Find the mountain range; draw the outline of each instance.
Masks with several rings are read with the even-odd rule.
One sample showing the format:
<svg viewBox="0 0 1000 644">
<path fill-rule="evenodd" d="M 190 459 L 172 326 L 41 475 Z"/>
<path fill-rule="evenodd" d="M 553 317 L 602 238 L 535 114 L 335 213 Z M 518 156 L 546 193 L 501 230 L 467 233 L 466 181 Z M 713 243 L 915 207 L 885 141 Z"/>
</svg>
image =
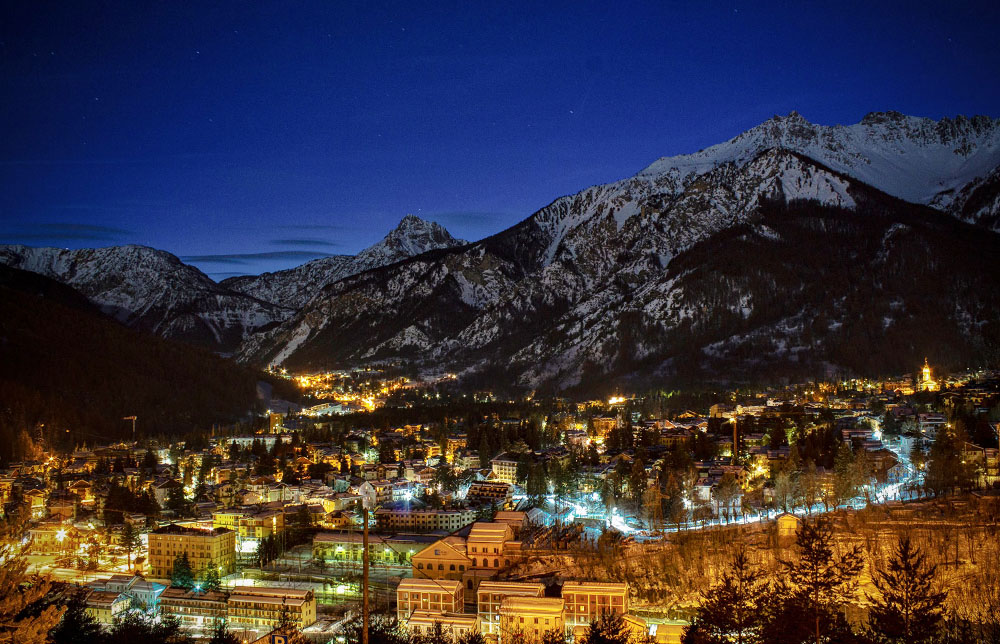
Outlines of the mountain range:
<svg viewBox="0 0 1000 644">
<path fill-rule="evenodd" d="M 408 216 L 382 240 L 355 256 L 332 256 L 314 260 L 294 269 L 248 277 L 233 277 L 218 284 L 199 270 L 167 252 L 137 245 L 75 250 L 14 245 L 0 246 L 0 264 L 40 274 L 73 287 L 110 316 L 128 326 L 169 338 L 202 345 L 223 353 L 231 353 L 248 337 L 294 315 L 321 286 L 357 272 L 392 263 L 434 248 L 456 246 L 466 242 L 452 238 L 440 225 Z"/>
<path fill-rule="evenodd" d="M 865 374 L 910 369 L 926 355 L 942 364 L 996 363 L 1000 350 L 1000 120 L 984 117 L 933 120 L 888 112 L 867 114 L 858 124 L 832 127 L 812 124 L 796 113 L 775 117 L 733 139 L 692 154 L 659 159 L 632 177 L 560 198 L 508 229 L 472 244 L 453 239 L 443 228 L 408 216 L 384 241 L 354 257 L 327 257 L 288 271 L 215 282 L 163 252 L 133 247 L 79 251 L 0 247 L 0 261 L 63 281 L 127 323 L 237 353 L 239 360 L 305 370 L 386 361 L 459 370 L 470 385 L 509 384 L 557 389 L 669 378 L 738 381 L 847 372 Z"/>
</svg>

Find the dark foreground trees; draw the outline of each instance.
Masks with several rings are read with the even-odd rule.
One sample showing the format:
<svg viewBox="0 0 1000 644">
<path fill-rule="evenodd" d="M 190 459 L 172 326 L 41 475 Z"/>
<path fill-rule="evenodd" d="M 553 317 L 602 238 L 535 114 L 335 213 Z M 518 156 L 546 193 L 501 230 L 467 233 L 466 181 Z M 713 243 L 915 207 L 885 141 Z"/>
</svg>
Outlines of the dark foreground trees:
<svg viewBox="0 0 1000 644">
<path fill-rule="evenodd" d="M 685 641 L 706 644 L 719 644 L 733 642 L 740 644 L 758 644 L 763 642 L 762 633 L 765 623 L 763 612 L 768 603 L 772 590 L 764 572 L 750 563 L 746 550 L 741 548 L 734 557 L 729 569 L 723 573 L 721 581 L 703 595 L 703 602 L 696 618 L 689 630 L 690 638 Z"/>
<path fill-rule="evenodd" d="M 871 574 L 877 593 L 866 595 L 870 606 L 867 618 L 859 621 L 856 609 L 854 621 L 849 621 L 845 610 L 858 605 L 857 581 L 862 568 L 861 552 L 856 547 L 837 552 L 830 523 L 821 521 L 803 522 L 797 534 L 797 558 L 781 562 L 781 569 L 775 576 L 749 562 L 746 551 L 739 551 L 718 583 L 704 593 L 702 603 L 684 635 L 684 644 L 808 644 L 814 642 L 873 644 L 967 644 L 989 642 L 1000 644 L 1000 621 L 992 607 L 996 600 L 974 612 L 981 617 L 963 616 L 944 610 L 946 594 L 935 587 L 935 568 L 907 537 L 900 539 L 884 566 L 872 567 Z M 1000 593 L 986 592 L 983 597 L 1000 599 Z"/>
<path fill-rule="evenodd" d="M 872 571 L 872 580 L 878 591 L 878 596 L 867 595 L 872 604 L 869 616 L 869 628 L 880 642 L 916 644 L 936 641 L 943 619 L 943 605 L 946 597 L 945 593 L 935 591 L 933 585 L 936 566 L 926 564 L 926 557 L 913 546 L 909 538 L 901 538 L 885 569 Z"/>
</svg>

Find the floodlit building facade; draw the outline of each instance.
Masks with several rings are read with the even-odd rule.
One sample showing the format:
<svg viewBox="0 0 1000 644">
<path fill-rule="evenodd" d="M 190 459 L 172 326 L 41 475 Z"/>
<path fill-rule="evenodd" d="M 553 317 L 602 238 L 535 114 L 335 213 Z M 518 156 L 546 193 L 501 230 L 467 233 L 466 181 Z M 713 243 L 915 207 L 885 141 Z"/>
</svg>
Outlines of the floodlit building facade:
<svg viewBox="0 0 1000 644">
<path fill-rule="evenodd" d="M 232 589 L 228 602 L 228 622 L 233 629 L 262 630 L 272 630 L 279 622 L 283 612 L 287 612 L 289 619 L 300 629 L 313 624 L 316 620 L 316 599 L 312 590 L 274 587 L 257 587 L 237 586 Z"/>
<path fill-rule="evenodd" d="M 503 601 L 507 598 L 516 596 L 521 597 L 542 598 L 544 594 L 544 585 L 537 583 L 507 582 L 494 581 L 484 581 L 479 584 L 477 592 L 477 613 L 480 623 L 479 627 L 481 632 L 489 638 L 499 637 L 501 630 L 501 609 Z"/>
<path fill-rule="evenodd" d="M 212 628 L 218 622 L 227 618 L 227 595 L 221 592 L 188 590 L 176 587 L 168 587 L 159 596 L 160 613 L 163 617 L 175 617 L 183 628 L 206 631 Z"/>
<path fill-rule="evenodd" d="M 568 634 L 576 636 L 592 622 L 604 613 L 613 612 L 624 615 L 628 610 L 628 596 L 627 583 L 582 582 L 570 581 L 563 585 L 562 598 L 565 603 L 565 626 Z"/>
<path fill-rule="evenodd" d="M 461 613 L 464 607 L 464 590 L 461 582 L 455 580 L 439 579 L 403 579 L 397 588 L 397 618 L 399 623 L 405 626 L 412 615 L 419 611 L 435 613 Z"/>
<path fill-rule="evenodd" d="M 501 616 L 500 622 L 501 626 L 500 643 L 522 636 L 526 641 L 541 641 L 544 634 L 550 631 L 564 632 L 563 599 L 557 598 L 508 596 L 502 601 L 500 610 Z"/>
<path fill-rule="evenodd" d="M 202 530 L 171 524 L 152 531 L 148 536 L 149 562 L 152 578 L 170 578 L 176 557 L 186 552 L 193 571 L 198 575 L 210 565 L 217 566 L 222 577 L 233 572 L 235 564 L 236 533 L 226 528 L 215 528 L 211 530 Z"/>
</svg>

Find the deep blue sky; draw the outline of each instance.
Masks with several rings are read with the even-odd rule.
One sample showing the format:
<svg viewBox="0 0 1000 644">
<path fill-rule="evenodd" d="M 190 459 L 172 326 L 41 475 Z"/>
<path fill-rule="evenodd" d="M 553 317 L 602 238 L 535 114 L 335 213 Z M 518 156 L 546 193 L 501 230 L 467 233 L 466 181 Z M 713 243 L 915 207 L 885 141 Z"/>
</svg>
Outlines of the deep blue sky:
<svg viewBox="0 0 1000 644">
<path fill-rule="evenodd" d="M 633 174 L 660 156 L 689 152 L 720 142 L 776 114 L 797 110 L 812 122 L 853 124 L 869 111 L 892 109 L 933 118 L 978 113 L 1000 116 L 999 3 L 811 3 L 494 3 L 188 2 L 122 2 L 3 3 L 0 26 L 0 241 L 76 248 L 128 243 L 148 244 L 187 258 L 214 277 L 287 267 L 326 253 L 353 253 L 381 238 L 407 212 L 440 222 L 457 236 L 475 240 L 505 228 L 561 195 Z"/>
</svg>

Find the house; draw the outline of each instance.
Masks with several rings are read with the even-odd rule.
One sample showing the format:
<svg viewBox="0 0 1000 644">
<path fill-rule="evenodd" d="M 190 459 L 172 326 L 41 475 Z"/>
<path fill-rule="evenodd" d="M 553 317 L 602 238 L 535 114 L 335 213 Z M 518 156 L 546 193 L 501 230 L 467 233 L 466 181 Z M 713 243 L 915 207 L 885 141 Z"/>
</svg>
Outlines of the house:
<svg viewBox="0 0 1000 644">
<path fill-rule="evenodd" d="M 796 515 L 786 512 L 776 517 L 776 525 L 779 538 L 791 537 L 794 538 L 799 526 L 800 520 Z"/>
<path fill-rule="evenodd" d="M 130 604 L 129 598 L 121 593 L 113 591 L 95 590 L 88 594 L 85 603 L 85 612 L 100 624 L 110 625 L 117 616 L 128 608 Z"/>
<path fill-rule="evenodd" d="M 154 486 L 153 492 L 157 503 L 161 508 L 165 506 L 167 498 L 172 490 L 179 489 L 184 489 L 181 483 L 173 479 L 167 479 Z"/>
</svg>

